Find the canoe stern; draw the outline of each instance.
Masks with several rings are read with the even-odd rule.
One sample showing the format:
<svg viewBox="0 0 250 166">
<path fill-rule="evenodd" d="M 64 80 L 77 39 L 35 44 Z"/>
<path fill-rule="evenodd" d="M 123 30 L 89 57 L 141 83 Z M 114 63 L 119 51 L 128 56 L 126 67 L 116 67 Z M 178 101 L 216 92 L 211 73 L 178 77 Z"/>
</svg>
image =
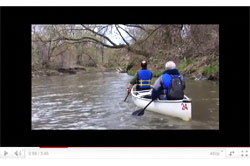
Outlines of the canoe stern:
<svg viewBox="0 0 250 166">
<path fill-rule="evenodd" d="M 146 110 L 162 114 L 166 115 L 180 118 L 185 121 L 191 121 L 192 117 L 192 112 L 191 99 L 190 101 L 186 100 L 180 100 L 176 101 L 170 100 L 156 100 L 149 105 Z M 137 96 L 133 94 L 132 97 L 133 102 L 135 103 L 138 107 L 143 108 L 152 100 L 150 99 L 142 98 Z"/>
</svg>

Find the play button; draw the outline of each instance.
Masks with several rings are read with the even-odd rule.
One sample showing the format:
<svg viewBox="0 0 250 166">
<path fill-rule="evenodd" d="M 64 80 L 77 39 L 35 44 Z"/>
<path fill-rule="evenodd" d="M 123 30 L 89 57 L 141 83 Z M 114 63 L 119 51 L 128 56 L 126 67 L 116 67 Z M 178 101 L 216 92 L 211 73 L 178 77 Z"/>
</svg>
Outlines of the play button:
<svg viewBox="0 0 250 166">
<path fill-rule="evenodd" d="M 0 146 L 0 158 L 24 158 L 24 149 L 20 148 L 1 148 Z"/>
<path fill-rule="evenodd" d="M 12 148 L 1 148 L 0 146 L 0 158 L 8 158 L 12 157 Z"/>
</svg>

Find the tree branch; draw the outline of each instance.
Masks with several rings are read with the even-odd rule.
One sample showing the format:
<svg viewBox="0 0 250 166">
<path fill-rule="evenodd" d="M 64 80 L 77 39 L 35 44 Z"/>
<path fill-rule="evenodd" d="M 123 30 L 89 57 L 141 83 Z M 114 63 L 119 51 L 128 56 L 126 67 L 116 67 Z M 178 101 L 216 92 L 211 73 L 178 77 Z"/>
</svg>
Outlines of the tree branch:
<svg viewBox="0 0 250 166">
<path fill-rule="evenodd" d="M 131 46 L 129 44 L 124 38 L 120 32 L 117 26 L 115 25 L 116 28 L 123 41 L 125 42 L 127 46 Z"/>
<path fill-rule="evenodd" d="M 159 26 L 152 31 L 145 39 L 137 43 L 141 43 L 140 44 L 144 42 L 155 32 L 163 26 L 164 25 L 161 25 Z"/>
<path fill-rule="evenodd" d="M 74 41 L 83 42 L 88 41 L 92 40 L 90 41 L 95 41 L 95 42 L 100 44 L 106 47 L 111 48 L 118 48 L 116 49 L 121 48 L 123 48 L 127 45 L 122 44 L 120 45 L 116 45 L 114 46 L 108 45 L 96 39 L 89 37 L 84 37 L 76 39 L 72 38 L 71 38 L 64 37 L 60 38 L 52 40 L 53 41 L 59 41 L 63 40 L 70 41 Z M 41 42 L 50 42 L 50 40 L 41 40 Z"/>
<path fill-rule="evenodd" d="M 55 33 L 56 33 L 60 34 L 56 38 L 52 40 L 46 39 L 45 38 L 38 35 L 37 40 L 33 39 L 33 42 L 40 42 L 45 43 L 52 42 L 56 42 L 55 45 L 56 46 L 60 47 L 63 43 L 67 44 L 72 44 L 89 42 L 92 43 L 99 44 L 105 47 L 110 48 L 117 49 L 126 48 L 128 51 L 133 52 L 136 54 L 142 55 L 148 57 L 150 54 L 148 52 L 131 47 L 130 45 L 125 39 L 122 35 L 120 29 L 121 29 L 129 35 L 132 39 L 136 41 L 137 39 L 126 30 L 118 25 L 115 25 L 115 27 L 122 39 L 126 44 L 120 44 L 118 45 L 113 42 L 112 41 L 109 37 L 105 36 L 106 31 L 109 30 L 109 26 L 100 27 L 100 28 L 97 32 L 91 28 L 88 27 L 82 24 L 80 25 L 84 28 L 81 29 L 84 31 L 88 31 L 102 38 L 99 38 L 86 36 L 78 38 L 71 37 L 67 37 L 67 32 L 65 34 L 61 34 L 59 29 L 55 28 Z M 140 41 L 140 43 L 145 42 L 154 32 L 158 30 L 162 26 L 158 26 L 149 33 L 144 40 Z M 145 28 L 139 25 L 130 25 L 124 24 L 127 26 L 133 27 L 140 28 L 146 31 Z M 68 28 L 63 30 L 64 32 L 69 30 L 71 30 L 70 31 L 75 29 L 77 30 L 81 30 L 73 27 L 69 29 Z M 99 34 L 106 28 L 108 28 L 102 33 L 104 34 Z M 58 41 L 65 41 L 62 43 L 62 44 Z M 109 42 L 107 45 L 105 41 Z M 139 43 L 138 41 L 135 43 Z"/>
<path fill-rule="evenodd" d="M 83 27 L 87 30 L 101 37 L 106 39 L 106 40 L 110 42 L 110 44 L 114 45 L 112 46 L 118 46 L 113 42 L 109 39 L 109 38 L 104 35 L 98 33 L 93 30 L 92 30 L 88 28 L 82 24 Z"/>
<path fill-rule="evenodd" d="M 144 27 L 138 25 L 128 24 L 122 24 L 129 27 L 133 27 L 141 29 L 145 31 L 146 31 Z"/>
<path fill-rule="evenodd" d="M 131 35 L 128 31 L 118 25 L 118 27 L 124 31 L 135 41 L 137 41 L 135 37 Z"/>
<path fill-rule="evenodd" d="M 65 47 L 67 48 L 61 51 L 55 55 L 53 56 L 57 56 L 65 52 L 66 50 L 67 52 L 68 47 Z"/>
</svg>

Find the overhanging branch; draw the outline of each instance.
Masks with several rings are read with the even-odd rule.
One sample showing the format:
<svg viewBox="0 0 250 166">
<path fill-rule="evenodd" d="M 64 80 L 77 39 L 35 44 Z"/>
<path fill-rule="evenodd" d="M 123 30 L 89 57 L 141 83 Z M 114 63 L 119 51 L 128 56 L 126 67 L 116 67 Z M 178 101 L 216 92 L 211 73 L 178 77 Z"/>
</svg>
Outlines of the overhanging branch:
<svg viewBox="0 0 250 166">
<path fill-rule="evenodd" d="M 117 26 L 115 25 L 116 28 L 123 41 L 125 42 L 127 46 L 131 46 L 129 44 L 124 38 L 120 32 Z"/>
<path fill-rule="evenodd" d="M 118 25 L 118 27 L 128 34 L 134 41 L 137 41 L 135 37 L 131 35 L 128 31 Z"/>
<path fill-rule="evenodd" d="M 98 33 L 93 30 L 91 30 L 91 29 L 86 27 L 86 26 L 82 24 L 83 27 L 87 30 L 103 38 L 104 38 L 109 42 L 111 42 L 109 43 L 113 45 L 114 46 L 118 46 L 113 42 L 110 40 L 112 39 L 110 39 L 106 36 Z"/>
</svg>

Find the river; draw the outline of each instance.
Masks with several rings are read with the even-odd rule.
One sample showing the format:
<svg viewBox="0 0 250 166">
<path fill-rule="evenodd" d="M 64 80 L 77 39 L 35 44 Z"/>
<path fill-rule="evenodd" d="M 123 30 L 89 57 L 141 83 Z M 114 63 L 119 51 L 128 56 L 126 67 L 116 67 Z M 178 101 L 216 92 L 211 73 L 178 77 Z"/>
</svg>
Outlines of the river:
<svg viewBox="0 0 250 166">
<path fill-rule="evenodd" d="M 87 130 L 92 129 L 96 130 L 115 129 L 143 129 L 170 130 L 187 129 L 219 129 L 219 87 L 218 83 L 206 80 L 202 81 L 186 80 L 186 87 L 185 94 L 192 99 L 192 121 L 187 122 L 180 119 L 147 111 L 140 117 L 135 117 L 130 114 L 139 109 L 133 102 L 130 95 L 125 103 L 124 100 L 126 96 L 126 88 L 132 77 L 125 73 L 105 72 L 97 73 L 78 73 L 74 75 L 54 76 L 45 76 L 36 78 L 32 78 L 32 130 Z"/>
</svg>

